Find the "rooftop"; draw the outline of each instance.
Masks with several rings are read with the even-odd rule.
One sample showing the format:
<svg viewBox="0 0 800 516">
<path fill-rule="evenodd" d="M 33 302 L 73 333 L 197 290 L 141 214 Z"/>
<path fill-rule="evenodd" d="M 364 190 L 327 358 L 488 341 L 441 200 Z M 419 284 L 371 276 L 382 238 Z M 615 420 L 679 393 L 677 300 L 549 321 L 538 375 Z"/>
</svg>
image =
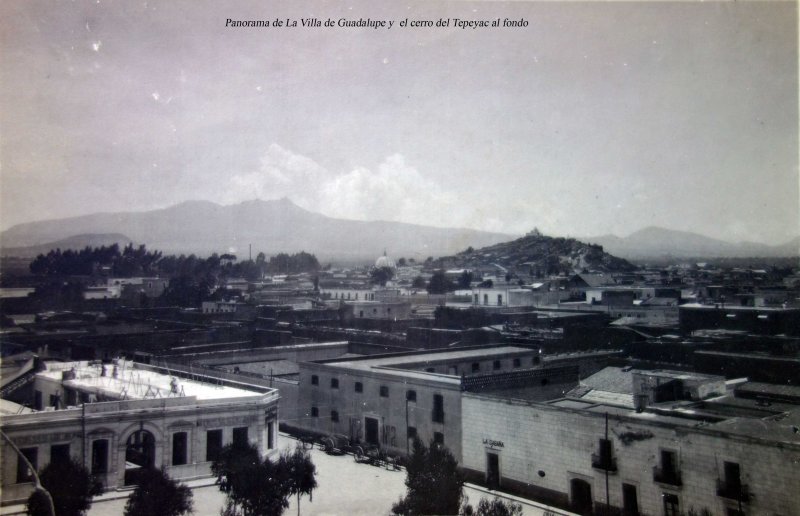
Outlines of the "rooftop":
<svg viewBox="0 0 800 516">
<path fill-rule="evenodd" d="M 116 365 L 85 362 L 46 362 L 46 370 L 36 375 L 60 382 L 65 386 L 81 391 L 114 399 L 139 399 L 195 397 L 199 400 L 205 400 L 262 396 L 260 392 L 241 388 L 186 379 L 145 369 L 130 361 L 119 360 Z"/>
</svg>

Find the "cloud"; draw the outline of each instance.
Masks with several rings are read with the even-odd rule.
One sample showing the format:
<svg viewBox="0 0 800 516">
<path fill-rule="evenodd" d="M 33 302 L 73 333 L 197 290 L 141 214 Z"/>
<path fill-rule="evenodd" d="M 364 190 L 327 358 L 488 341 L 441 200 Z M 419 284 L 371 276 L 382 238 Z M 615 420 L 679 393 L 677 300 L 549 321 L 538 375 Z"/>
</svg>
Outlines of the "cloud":
<svg viewBox="0 0 800 516">
<path fill-rule="evenodd" d="M 557 226 L 564 213 L 545 199 L 522 200 L 487 194 L 481 191 L 466 191 L 459 185 L 443 184 L 424 174 L 399 154 L 389 155 L 374 169 L 358 167 L 342 174 L 330 171 L 309 157 L 299 155 L 273 142 L 261 158 L 258 170 L 232 176 L 221 196 L 222 203 L 236 203 L 255 198 L 272 199 L 287 197 L 304 208 L 333 217 L 361 220 L 388 220 L 443 227 L 466 227 L 501 232 L 522 233 L 536 226 L 545 231 Z"/>
</svg>

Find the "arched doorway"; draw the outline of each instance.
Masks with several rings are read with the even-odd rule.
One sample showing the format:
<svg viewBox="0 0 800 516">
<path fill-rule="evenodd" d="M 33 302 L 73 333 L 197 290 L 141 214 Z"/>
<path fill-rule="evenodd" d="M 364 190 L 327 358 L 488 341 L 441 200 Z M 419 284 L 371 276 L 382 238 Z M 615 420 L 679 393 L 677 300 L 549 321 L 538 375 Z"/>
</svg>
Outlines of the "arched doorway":
<svg viewBox="0 0 800 516">
<path fill-rule="evenodd" d="M 126 442 L 124 483 L 126 486 L 135 484 L 139 473 L 145 468 L 151 468 L 155 466 L 155 439 L 152 433 L 146 430 L 141 429 L 130 435 Z"/>
<path fill-rule="evenodd" d="M 573 512 L 583 515 L 591 515 L 593 512 L 593 501 L 591 489 L 591 486 L 586 480 L 576 478 L 571 480 L 570 485 L 570 499 Z"/>
</svg>

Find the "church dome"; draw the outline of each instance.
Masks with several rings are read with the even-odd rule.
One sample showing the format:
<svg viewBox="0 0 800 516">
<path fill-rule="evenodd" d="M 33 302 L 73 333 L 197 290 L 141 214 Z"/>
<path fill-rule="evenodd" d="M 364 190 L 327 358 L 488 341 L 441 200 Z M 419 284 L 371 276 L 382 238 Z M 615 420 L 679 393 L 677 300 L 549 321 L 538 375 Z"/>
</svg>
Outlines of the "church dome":
<svg viewBox="0 0 800 516">
<path fill-rule="evenodd" d="M 382 256 L 378 257 L 375 263 L 375 268 L 380 268 L 387 267 L 395 270 L 396 266 L 394 260 L 387 256 L 385 250 Z"/>
</svg>

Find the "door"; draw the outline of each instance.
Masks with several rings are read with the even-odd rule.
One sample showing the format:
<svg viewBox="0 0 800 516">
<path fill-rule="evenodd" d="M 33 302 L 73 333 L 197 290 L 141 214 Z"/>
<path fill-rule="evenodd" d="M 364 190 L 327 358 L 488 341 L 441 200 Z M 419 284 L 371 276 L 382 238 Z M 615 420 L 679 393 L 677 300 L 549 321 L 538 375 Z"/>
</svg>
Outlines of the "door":
<svg viewBox="0 0 800 516">
<path fill-rule="evenodd" d="M 365 439 L 367 443 L 372 445 L 379 446 L 379 424 L 378 419 L 369 417 L 365 417 Z"/>
<path fill-rule="evenodd" d="M 138 474 L 145 469 L 154 467 L 155 463 L 155 438 L 148 430 L 139 430 L 130 435 L 126 443 L 125 464 L 125 470 L 124 481 L 126 486 L 135 484 L 138 479 Z"/>
<path fill-rule="evenodd" d="M 498 489 L 500 482 L 499 459 L 498 454 L 494 453 L 487 453 L 487 466 L 486 481 L 489 489 Z"/>
<path fill-rule="evenodd" d="M 573 512 L 583 515 L 591 515 L 593 512 L 593 502 L 591 488 L 590 484 L 586 481 L 581 479 L 572 479 L 570 483 L 570 496 Z"/>
</svg>

